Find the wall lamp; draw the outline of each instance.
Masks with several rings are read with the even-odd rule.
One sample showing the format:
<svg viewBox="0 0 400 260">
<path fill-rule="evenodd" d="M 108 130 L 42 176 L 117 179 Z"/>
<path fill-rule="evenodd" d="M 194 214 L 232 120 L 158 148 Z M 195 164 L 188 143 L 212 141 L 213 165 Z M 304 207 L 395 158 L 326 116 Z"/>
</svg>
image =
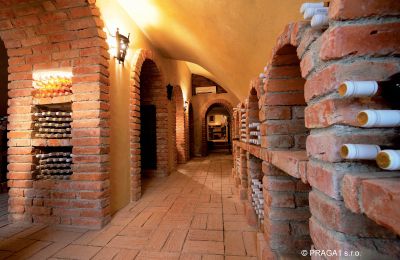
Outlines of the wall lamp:
<svg viewBox="0 0 400 260">
<path fill-rule="evenodd" d="M 184 111 L 186 111 L 188 107 L 189 103 L 187 100 L 184 102 Z"/>
<path fill-rule="evenodd" d="M 127 50 L 129 46 L 130 40 L 129 41 L 130 34 L 127 35 L 129 36 L 125 36 L 119 33 L 119 28 L 117 28 L 116 34 L 115 36 L 117 45 L 116 46 L 116 58 L 119 62 L 120 64 L 125 62 L 124 61 L 126 56 Z"/>
</svg>

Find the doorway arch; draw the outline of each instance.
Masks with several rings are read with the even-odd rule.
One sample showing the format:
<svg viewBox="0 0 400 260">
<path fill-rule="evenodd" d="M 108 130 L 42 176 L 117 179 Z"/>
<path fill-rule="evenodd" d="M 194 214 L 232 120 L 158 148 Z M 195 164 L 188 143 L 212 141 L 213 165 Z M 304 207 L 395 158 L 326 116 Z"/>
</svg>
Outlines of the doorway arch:
<svg viewBox="0 0 400 260">
<path fill-rule="evenodd" d="M 231 125 L 230 121 L 232 120 L 233 116 L 233 108 L 232 104 L 228 101 L 223 99 L 215 99 L 217 100 L 212 100 L 205 104 L 202 109 L 201 116 L 202 138 L 202 156 L 206 156 L 208 154 L 207 139 L 207 114 L 211 107 L 216 105 L 220 105 L 221 106 L 227 110 L 229 114 L 228 121 L 228 125 Z M 231 127 L 230 127 L 228 132 L 227 132 L 229 136 L 228 139 L 228 144 L 231 145 L 231 139 L 232 135 L 231 131 Z"/>
<path fill-rule="evenodd" d="M 135 54 L 132 68 L 130 86 L 130 115 L 129 119 L 130 139 L 130 165 L 131 187 L 131 201 L 136 201 L 141 197 L 142 191 L 142 183 L 141 178 L 145 175 L 154 176 L 166 176 L 169 172 L 168 141 L 168 125 L 169 119 L 168 100 L 164 86 L 164 80 L 162 71 L 154 59 L 152 52 L 148 50 L 140 49 Z"/>
</svg>

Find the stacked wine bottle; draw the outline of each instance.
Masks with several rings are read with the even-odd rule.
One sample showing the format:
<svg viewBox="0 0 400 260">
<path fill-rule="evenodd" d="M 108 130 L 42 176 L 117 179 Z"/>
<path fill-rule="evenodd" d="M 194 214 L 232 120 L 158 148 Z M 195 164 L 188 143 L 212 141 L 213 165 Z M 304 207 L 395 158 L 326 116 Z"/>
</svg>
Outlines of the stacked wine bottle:
<svg viewBox="0 0 400 260">
<path fill-rule="evenodd" d="M 260 145 L 261 143 L 260 125 L 260 123 L 250 123 L 249 126 L 250 132 L 250 136 L 249 143 L 257 145 Z"/>
<path fill-rule="evenodd" d="M 255 211 L 257 215 L 260 222 L 263 223 L 264 215 L 264 198 L 262 190 L 262 183 L 257 179 L 252 179 L 251 183 L 252 193 L 252 204 Z"/>
<path fill-rule="evenodd" d="M 39 138 L 52 139 L 67 138 L 71 138 L 71 125 L 72 117 L 71 119 L 72 114 L 71 112 L 57 111 L 42 111 L 40 112 L 34 113 L 35 120 L 34 121 L 34 128 L 36 131 L 36 137 Z"/>
<path fill-rule="evenodd" d="M 50 75 L 42 75 L 34 76 L 33 88 L 35 88 L 33 95 L 38 98 L 50 97 L 63 96 L 73 94 L 71 89 L 72 85 L 72 73 L 59 72 L 55 72 Z"/>
<path fill-rule="evenodd" d="M 246 127 L 246 111 L 245 109 L 241 109 L 242 114 L 241 117 L 241 138 L 240 138 L 242 142 L 247 142 Z"/>
<path fill-rule="evenodd" d="M 72 161 L 72 157 L 71 153 L 67 152 L 53 152 L 49 153 L 36 154 L 38 161 L 35 172 L 36 174 L 36 179 L 68 179 L 72 173 L 71 165 Z"/>
</svg>

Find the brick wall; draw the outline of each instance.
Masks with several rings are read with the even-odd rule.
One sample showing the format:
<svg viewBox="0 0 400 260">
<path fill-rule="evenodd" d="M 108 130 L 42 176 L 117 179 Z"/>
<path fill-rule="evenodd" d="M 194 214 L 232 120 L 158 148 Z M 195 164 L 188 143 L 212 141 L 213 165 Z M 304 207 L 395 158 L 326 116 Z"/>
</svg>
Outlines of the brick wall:
<svg viewBox="0 0 400 260">
<path fill-rule="evenodd" d="M 260 119 L 262 123 L 262 148 L 257 149 L 236 140 L 234 150 L 240 149 L 240 158 L 249 153 L 263 160 L 265 211 L 264 235 L 258 237 L 259 257 L 277 259 L 287 256 L 298 257 L 301 249 L 315 248 L 321 250 L 347 250 L 358 251 L 363 259 L 398 258 L 400 254 L 400 243 L 398 239 L 400 232 L 400 214 L 394 210 L 399 201 L 398 192 L 400 184 L 398 173 L 382 172 L 373 161 L 348 161 L 341 158 L 339 152 L 341 145 L 347 143 L 366 143 L 399 148 L 398 128 L 374 129 L 360 128 L 356 120 L 357 113 L 363 109 L 372 108 L 399 109 L 396 105 L 391 104 L 381 97 L 343 99 L 336 92 L 340 83 L 347 80 L 386 80 L 400 71 L 399 47 L 400 5 L 395 1 L 332 0 L 329 10 L 330 25 L 327 30 L 314 30 L 305 22 L 289 24 L 278 38 L 271 60 L 268 64 L 267 77 L 264 84 L 257 78 L 250 85 L 259 91 Z M 236 166 L 233 175 L 237 177 L 241 169 Z M 252 174 L 248 169 L 248 177 Z"/>
<path fill-rule="evenodd" d="M 8 111 L 9 117 L 9 149 L 8 184 L 10 188 L 9 213 L 10 221 L 22 221 L 63 224 L 98 228 L 110 220 L 108 168 L 109 138 L 108 119 L 109 102 L 108 91 L 108 47 L 105 40 L 106 36 L 103 30 L 103 23 L 99 17 L 99 9 L 83 0 L 39 1 L 3 1 L 0 10 L 0 37 L 4 42 L 9 59 L 9 77 L 8 94 L 10 98 Z M 72 103 L 73 121 L 72 139 L 65 142 L 48 142 L 44 140 L 32 139 L 32 112 L 34 104 L 58 104 L 61 103 Z M 73 158 L 73 174 L 70 180 L 61 181 L 49 180 L 33 181 L 31 171 L 34 167 L 32 153 L 35 146 L 72 146 Z M 73 73 L 72 95 L 67 97 L 38 99 L 32 98 L 32 71 L 39 69 L 55 69 L 60 67 L 72 67 Z"/>
</svg>

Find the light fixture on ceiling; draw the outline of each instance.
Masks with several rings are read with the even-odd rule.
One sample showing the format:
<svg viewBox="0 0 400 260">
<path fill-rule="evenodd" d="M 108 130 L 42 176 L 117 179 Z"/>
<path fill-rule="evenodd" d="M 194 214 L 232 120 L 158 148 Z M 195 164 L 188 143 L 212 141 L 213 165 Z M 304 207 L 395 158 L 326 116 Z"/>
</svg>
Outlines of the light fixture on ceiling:
<svg viewBox="0 0 400 260">
<path fill-rule="evenodd" d="M 130 34 L 127 35 L 129 36 L 125 36 L 119 33 L 119 28 L 117 28 L 115 37 L 116 39 L 116 54 L 115 58 L 120 62 L 118 63 L 124 63 L 128 47 L 129 47 L 130 39 L 129 41 Z"/>
</svg>

